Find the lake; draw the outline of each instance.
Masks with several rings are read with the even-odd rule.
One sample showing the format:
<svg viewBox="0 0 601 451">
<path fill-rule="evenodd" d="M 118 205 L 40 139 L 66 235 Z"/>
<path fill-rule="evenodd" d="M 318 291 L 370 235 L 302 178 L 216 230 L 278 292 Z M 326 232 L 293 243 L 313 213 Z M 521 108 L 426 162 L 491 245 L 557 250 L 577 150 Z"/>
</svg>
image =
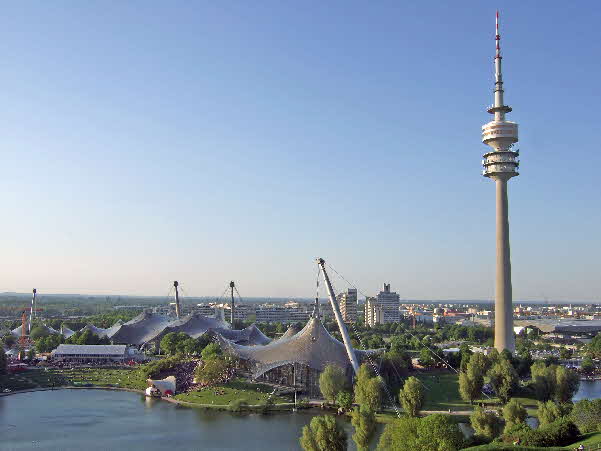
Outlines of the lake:
<svg viewBox="0 0 601 451">
<path fill-rule="evenodd" d="M 84 448 L 88 451 L 125 449 L 129 451 L 188 450 L 238 450 L 259 451 L 300 450 L 298 440 L 303 426 L 307 424 L 316 413 L 301 412 L 264 415 L 256 414 L 239 414 L 182 407 L 171 403 L 146 398 L 140 394 L 122 391 L 94 390 L 57 390 L 25 393 L 0 398 L 0 449 L 4 451 L 37 449 L 44 450 L 78 451 Z M 582 381 L 574 400 L 601 398 L 601 381 Z M 347 420 L 339 419 L 347 432 L 350 450 L 355 449 L 351 437 L 353 428 Z"/>
<path fill-rule="evenodd" d="M 193 450 L 300 450 L 298 439 L 303 428 L 316 413 L 238 414 L 182 407 L 165 401 L 148 399 L 139 394 L 125 391 L 91 390 L 71 390 L 41 391 L 0 397 L 0 447 L 1 451 L 38 449 L 43 450 L 114 450 L 123 449 L 130 451 L 178 450 L 182 449 Z M 348 434 L 350 449 L 354 449 L 351 442 L 352 427 L 348 421 L 340 420 Z"/>
</svg>

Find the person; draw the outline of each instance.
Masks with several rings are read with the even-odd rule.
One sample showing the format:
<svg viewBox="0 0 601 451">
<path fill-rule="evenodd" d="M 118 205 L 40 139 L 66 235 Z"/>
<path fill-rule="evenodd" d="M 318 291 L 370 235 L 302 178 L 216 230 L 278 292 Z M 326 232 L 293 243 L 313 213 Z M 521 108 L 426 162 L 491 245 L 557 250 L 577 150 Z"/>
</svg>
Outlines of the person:
<svg viewBox="0 0 601 451">
<path fill-rule="evenodd" d="M 579 450 L 583 450 L 585 449 L 583 445 L 584 444 L 580 444 L 578 448 L 576 449 Z"/>
</svg>

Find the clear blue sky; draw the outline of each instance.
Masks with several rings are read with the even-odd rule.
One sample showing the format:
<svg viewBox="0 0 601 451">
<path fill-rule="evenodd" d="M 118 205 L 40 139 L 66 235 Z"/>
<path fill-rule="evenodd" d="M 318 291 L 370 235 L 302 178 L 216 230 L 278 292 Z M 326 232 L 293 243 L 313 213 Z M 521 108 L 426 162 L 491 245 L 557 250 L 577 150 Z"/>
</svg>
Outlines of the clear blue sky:
<svg viewBox="0 0 601 451">
<path fill-rule="evenodd" d="M 430 2 L 266 1 L 254 2 L 87 2 L 37 1 L 5 4 L 0 21 L 2 68 L 0 72 L 0 202 L 1 208 L 0 291 L 28 291 L 35 285 L 41 292 L 167 294 L 172 279 L 179 279 L 189 295 L 219 295 L 230 278 L 237 281 L 242 296 L 313 296 L 315 281 L 314 257 L 321 256 L 368 294 L 376 292 L 385 280 L 406 299 L 486 299 L 494 295 L 494 183 L 481 176 L 480 126 L 491 119 L 484 109 L 492 102 L 495 2 Z M 599 175 L 599 106 L 601 2 L 502 1 L 500 6 L 506 100 L 515 110 L 508 118 L 520 124 L 521 175 L 509 183 L 514 299 L 600 300 L 601 210 Z"/>
</svg>

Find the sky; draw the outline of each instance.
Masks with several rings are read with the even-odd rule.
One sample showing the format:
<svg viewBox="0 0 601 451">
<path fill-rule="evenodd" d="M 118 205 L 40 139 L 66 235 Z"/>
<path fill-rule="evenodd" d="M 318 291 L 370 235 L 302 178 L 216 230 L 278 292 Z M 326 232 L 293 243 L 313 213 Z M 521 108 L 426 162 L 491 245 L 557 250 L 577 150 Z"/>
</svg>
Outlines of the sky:
<svg viewBox="0 0 601 451">
<path fill-rule="evenodd" d="M 317 257 L 321 257 L 365 294 L 376 294 L 387 281 L 402 299 L 493 299 L 495 256 L 495 183 L 481 175 L 481 126 L 492 119 L 485 108 L 492 103 L 495 9 L 500 8 L 505 99 L 514 111 L 507 117 L 520 125 L 520 175 L 509 182 L 510 231 L 514 300 L 601 300 L 601 204 L 598 106 L 601 102 L 600 1 L 515 1 L 415 2 L 293 1 L 265 0 L 206 2 L 127 1 L 123 2 L 36 1 L 5 3 L 0 20 L 2 67 L 0 74 L 0 291 L 54 293 L 166 295 L 176 279 L 190 296 L 219 296 L 229 281 L 234 279 L 242 296 L 314 297 Z M 349 287 L 333 274 L 337 291 Z"/>
</svg>

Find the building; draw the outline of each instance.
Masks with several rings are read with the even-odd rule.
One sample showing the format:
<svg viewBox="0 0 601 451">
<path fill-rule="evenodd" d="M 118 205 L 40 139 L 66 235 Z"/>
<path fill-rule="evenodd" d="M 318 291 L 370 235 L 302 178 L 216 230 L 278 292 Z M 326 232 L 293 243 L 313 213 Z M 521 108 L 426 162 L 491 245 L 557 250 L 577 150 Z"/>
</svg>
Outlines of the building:
<svg viewBox="0 0 601 451">
<path fill-rule="evenodd" d="M 504 92 L 501 66 L 502 60 L 500 49 L 499 16 L 497 11 L 496 26 L 496 52 L 494 60 L 495 70 L 494 104 L 487 111 L 495 116 L 493 120 L 482 126 L 482 142 L 492 149 L 483 155 L 483 175 L 493 180 L 496 186 L 496 275 L 495 298 L 495 348 L 500 352 L 506 349 L 511 352 L 515 352 L 515 341 L 513 329 L 512 287 L 511 274 L 508 210 L 508 201 L 507 182 L 513 177 L 518 176 L 519 157 L 519 151 L 512 148 L 518 140 L 518 124 L 505 119 L 505 114 L 512 111 L 511 107 L 504 104 L 503 96 Z"/>
<path fill-rule="evenodd" d="M 320 374 L 329 365 L 335 365 L 342 369 L 349 384 L 352 382 L 353 368 L 344 344 L 330 335 L 319 318 L 315 314 L 301 331 L 284 339 L 277 340 L 266 346 L 246 346 L 238 345 L 217 335 L 221 347 L 241 359 L 241 370 L 251 374 L 252 378 L 277 384 L 295 388 L 311 397 L 320 396 L 319 381 Z M 380 354 L 384 350 L 354 350 L 356 357 L 361 363 L 367 361 L 367 356 Z"/>
<path fill-rule="evenodd" d="M 382 307 L 384 316 L 384 321 L 382 321 L 386 323 L 395 322 L 400 322 L 400 296 L 395 292 L 390 292 L 390 284 L 384 283 L 384 289 L 378 294 L 376 299 L 378 304 Z"/>
<path fill-rule="evenodd" d="M 347 323 L 352 323 L 356 322 L 357 318 L 357 289 L 353 288 L 349 288 L 346 292 L 338 294 L 337 299 L 343 321 Z"/>
<path fill-rule="evenodd" d="M 365 321 L 368 326 L 372 327 L 378 324 L 384 324 L 384 311 L 382 307 L 378 303 L 376 298 L 370 297 L 366 299 L 365 308 Z"/>
<path fill-rule="evenodd" d="M 296 306 L 292 307 L 287 307 L 279 305 L 262 305 L 256 309 L 255 316 L 256 314 L 256 322 L 269 322 L 267 323 L 278 322 L 286 323 L 293 322 L 307 322 L 311 315 L 311 307 L 307 305 Z"/>
<path fill-rule="evenodd" d="M 129 354 L 126 345 L 80 345 L 60 344 L 57 349 L 51 352 L 51 357 L 56 361 L 76 363 L 122 363 L 132 358 Z"/>
</svg>

